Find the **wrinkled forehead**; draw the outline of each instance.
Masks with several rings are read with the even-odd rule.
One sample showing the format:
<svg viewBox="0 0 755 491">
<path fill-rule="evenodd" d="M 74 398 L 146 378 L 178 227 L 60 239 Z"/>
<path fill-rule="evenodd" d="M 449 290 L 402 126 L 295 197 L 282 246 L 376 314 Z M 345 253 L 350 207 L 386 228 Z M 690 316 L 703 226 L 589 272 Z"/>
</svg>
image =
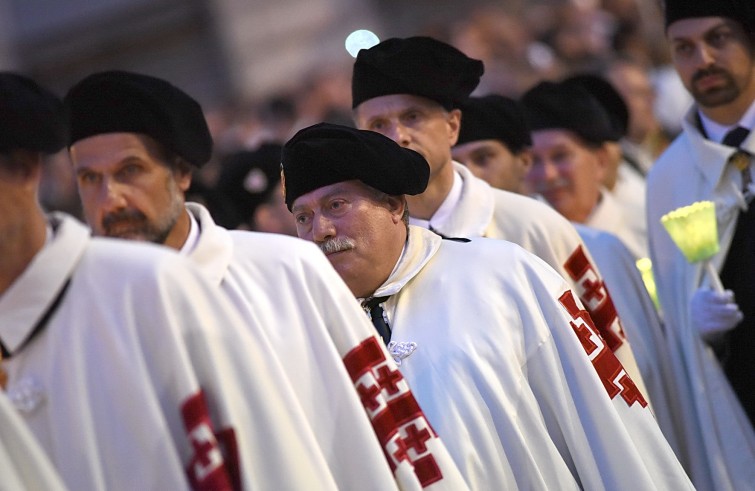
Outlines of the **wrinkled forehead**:
<svg viewBox="0 0 755 491">
<path fill-rule="evenodd" d="M 441 113 L 447 112 L 445 108 L 439 103 L 431 99 L 422 96 L 410 94 L 389 94 L 375 97 L 364 101 L 353 110 L 354 117 L 358 120 L 383 115 L 415 109 L 417 110 L 434 111 Z"/>
<path fill-rule="evenodd" d="M 322 206 L 330 200 L 340 197 L 351 198 L 371 198 L 374 194 L 374 189 L 358 180 L 348 180 L 326 185 L 299 196 L 292 204 L 292 213 L 315 209 Z"/>
</svg>

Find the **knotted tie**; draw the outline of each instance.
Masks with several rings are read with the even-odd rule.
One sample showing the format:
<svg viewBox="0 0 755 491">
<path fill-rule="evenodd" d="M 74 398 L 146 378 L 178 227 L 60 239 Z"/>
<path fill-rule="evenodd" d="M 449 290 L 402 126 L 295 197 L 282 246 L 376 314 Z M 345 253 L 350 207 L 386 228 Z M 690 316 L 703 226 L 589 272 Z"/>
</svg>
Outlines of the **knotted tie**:
<svg viewBox="0 0 755 491">
<path fill-rule="evenodd" d="M 730 157 L 730 161 L 740 170 L 742 177 L 742 189 L 743 193 L 747 193 L 748 187 L 752 181 L 749 168 L 750 156 L 747 152 L 738 151 Z M 723 144 L 737 149 L 750 133 L 750 130 L 740 126 L 736 127 L 727 133 L 722 141 Z"/>
<path fill-rule="evenodd" d="M 381 305 L 390 297 L 388 296 L 384 296 L 382 297 L 374 297 L 363 302 L 363 306 L 369 314 L 373 324 L 386 345 L 389 343 L 391 336 L 391 330 L 384 317 L 384 310 Z"/>
</svg>

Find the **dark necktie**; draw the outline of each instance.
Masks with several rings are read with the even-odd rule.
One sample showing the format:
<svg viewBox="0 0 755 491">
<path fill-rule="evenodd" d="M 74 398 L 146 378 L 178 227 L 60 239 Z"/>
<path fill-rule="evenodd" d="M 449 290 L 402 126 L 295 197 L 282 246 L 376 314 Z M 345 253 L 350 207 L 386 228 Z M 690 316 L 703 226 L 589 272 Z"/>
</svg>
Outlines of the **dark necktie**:
<svg viewBox="0 0 755 491">
<path fill-rule="evenodd" d="M 749 168 L 750 156 L 747 152 L 739 151 L 731 156 L 729 160 L 734 164 L 736 168 L 740 170 L 742 177 L 742 191 L 746 193 L 752 180 Z M 750 130 L 740 126 L 736 127 L 727 133 L 722 141 L 723 144 L 737 149 L 750 133 Z"/>
<path fill-rule="evenodd" d="M 389 297 L 385 296 L 383 297 L 374 297 L 363 302 L 363 306 L 368 312 L 373 324 L 386 345 L 389 343 L 391 336 L 391 330 L 385 319 L 382 305 Z"/>
</svg>

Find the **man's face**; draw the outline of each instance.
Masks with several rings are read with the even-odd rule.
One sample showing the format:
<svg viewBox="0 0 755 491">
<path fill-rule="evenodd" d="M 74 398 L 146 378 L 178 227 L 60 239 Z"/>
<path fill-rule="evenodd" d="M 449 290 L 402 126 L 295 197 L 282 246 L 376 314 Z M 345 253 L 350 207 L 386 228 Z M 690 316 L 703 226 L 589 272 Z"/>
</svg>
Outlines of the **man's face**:
<svg viewBox="0 0 755 491">
<path fill-rule="evenodd" d="M 528 180 L 534 192 L 542 194 L 555 209 L 569 220 L 584 223 L 598 202 L 600 191 L 600 182 L 604 175 L 605 161 L 597 151 L 588 147 L 572 132 L 560 129 L 533 130 L 533 166 L 528 176 Z"/>
<path fill-rule="evenodd" d="M 404 208 L 403 201 L 398 198 L 382 195 L 359 181 L 353 180 L 325 186 L 301 196 L 294 201 L 292 210 L 299 237 L 316 243 L 324 252 L 333 266 L 357 298 L 370 296 L 388 277 L 400 255 L 405 238 L 405 226 L 401 219 Z"/>
<path fill-rule="evenodd" d="M 184 209 L 184 194 L 190 184 L 190 174 L 171 169 L 170 165 L 164 161 L 158 144 L 148 136 L 131 133 L 107 133 L 83 139 L 71 146 L 70 154 L 86 220 L 96 235 L 153 242 L 160 244 L 165 243 Z"/>
<path fill-rule="evenodd" d="M 610 82 L 622 96 L 629 109 L 629 123 L 626 136 L 635 143 L 642 143 L 647 136 L 659 130 L 659 124 L 654 112 L 654 107 L 656 95 L 647 71 L 636 65 L 621 61 L 614 64 L 608 72 L 608 78 Z"/>
<path fill-rule="evenodd" d="M 671 45 L 672 61 L 684 85 L 702 108 L 714 108 L 731 104 L 740 101 L 747 106 L 755 99 L 755 56 L 754 49 L 743 28 L 739 23 L 729 19 L 718 17 L 706 17 L 684 19 L 673 22 L 666 31 Z"/>
<path fill-rule="evenodd" d="M 514 155 L 501 141 L 490 139 L 469 142 L 455 146 L 452 150 L 453 159 L 467 166 L 476 177 L 484 180 L 493 187 L 521 194 L 525 192 L 525 178 L 529 171 L 532 163 L 531 155 L 527 150 Z"/>
<path fill-rule="evenodd" d="M 430 182 L 444 170 L 450 173 L 451 149 L 458 137 L 460 114 L 459 110 L 446 111 L 441 105 L 427 98 L 405 94 L 393 94 L 370 99 L 360 104 L 354 111 L 355 123 L 359 129 L 376 131 L 390 138 L 403 147 L 417 151 L 427 160 L 431 170 Z"/>
</svg>

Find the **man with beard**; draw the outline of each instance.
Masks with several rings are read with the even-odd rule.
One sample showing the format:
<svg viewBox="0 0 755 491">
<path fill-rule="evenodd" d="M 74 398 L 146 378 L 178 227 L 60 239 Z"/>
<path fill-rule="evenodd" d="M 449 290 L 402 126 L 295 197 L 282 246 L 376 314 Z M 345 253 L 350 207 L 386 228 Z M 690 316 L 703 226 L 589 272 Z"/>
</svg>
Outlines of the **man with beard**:
<svg viewBox="0 0 755 491">
<path fill-rule="evenodd" d="M 316 247 L 283 235 L 227 230 L 215 224 L 207 209 L 197 203 L 184 203 L 184 194 L 190 185 L 193 169 L 205 164 L 211 155 L 212 141 L 200 105 L 186 93 L 162 79 L 130 72 L 110 71 L 92 74 L 71 88 L 64 99 L 70 116 L 69 148 L 87 221 L 96 235 L 152 242 L 173 248 L 197 265 L 246 317 L 259 320 L 276 353 L 281 354 L 281 368 L 293 387 L 335 483 L 341 489 L 364 489 L 368 482 L 375 489 L 436 485 L 454 487 L 458 474 L 440 441 L 433 433 L 396 366 L 359 307 L 349 300 L 349 292 Z M 406 454 L 397 451 L 412 431 L 428 431 L 422 448 Z"/>
<path fill-rule="evenodd" d="M 562 277 L 538 258 L 511 242 L 485 239 L 447 240 L 421 227 L 409 225 L 406 196 L 423 192 L 428 182 L 429 166 L 422 156 L 377 133 L 329 124 L 319 124 L 299 131 L 284 147 L 282 162 L 286 201 L 294 216 L 299 236 L 319 244 L 332 264 L 390 342 L 405 348 L 400 368 L 473 489 L 690 489 L 690 483 L 661 433 L 644 398 L 596 330 L 589 317 Z"/>
<path fill-rule="evenodd" d="M 281 359 L 255 317 L 244 318 L 190 262 L 162 247 L 91 237 L 89 229 L 69 215 L 43 212 L 37 197 L 45 156 L 62 150 L 66 142 L 61 101 L 26 77 L 4 71 L 0 76 L 0 328 L 0 386 L 17 417 L 0 416 L 0 489 L 24 489 L 14 480 L 22 475 L 7 470 L 11 462 L 31 467 L 36 459 L 32 450 L 19 460 L 2 453 L 6 446 L 21 452 L 23 434 L 6 426 L 25 424 L 69 490 L 191 489 L 206 490 L 249 489 L 342 489 L 327 464 L 327 450 L 319 446 L 298 399 L 280 367 Z M 51 474 L 43 467 L 33 470 L 37 483 L 27 482 L 31 489 L 56 489 L 55 482 L 40 482 Z M 372 489 L 390 488 L 391 477 L 384 462 L 378 460 L 389 478 Z M 0 412 L 6 413 L 6 400 L 1 400 Z"/>
<path fill-rule="evenodd" d="M 689 396 L 683 415 L 687 439 L 685 464 L 700 489 L 751 489 L 755 480 L 755 433 L 752 428 L 755 417 L 755 274 L 755 213 L 751 199 L 755 190 L 751 170 L 755 148 L 755 25 L 755 3 L 749 0 L 666 0 L 665 17 L 673 64 L 695 102 L 683 121 L 683 132 L 659 159 L 648 175 L 648 221 L 650 253 L 656 275 L 658 294 L 665 317 L 677 379 Z M 663 214 L 700 200 L 712 200 L 715 204 L 720 249 L 712 259 L 726 291 L 720 292 L 712 289 L 709 275 L 704 274 L 702 264 L 687 262 L 660 223 Z"/>
</svg>

